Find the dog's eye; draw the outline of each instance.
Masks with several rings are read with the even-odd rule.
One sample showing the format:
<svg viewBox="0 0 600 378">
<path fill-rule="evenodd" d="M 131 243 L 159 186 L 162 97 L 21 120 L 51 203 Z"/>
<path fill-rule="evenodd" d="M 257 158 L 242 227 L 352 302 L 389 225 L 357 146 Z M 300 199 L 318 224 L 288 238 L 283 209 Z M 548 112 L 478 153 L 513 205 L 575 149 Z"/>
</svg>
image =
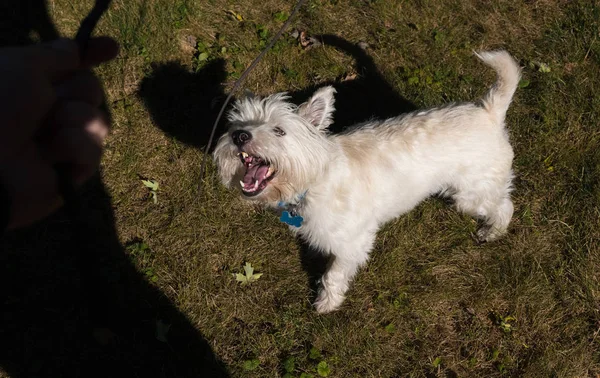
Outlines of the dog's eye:
<svg viewBox="0 0 600 378">
<path fill-rule="evenodd" d="M 273 132 L 278 136 L 280 137 L 286 135 L 285 131 L 284 131 L 279 127 L 275 127 L 274 129 L 273 127 Z"/>
</svg>

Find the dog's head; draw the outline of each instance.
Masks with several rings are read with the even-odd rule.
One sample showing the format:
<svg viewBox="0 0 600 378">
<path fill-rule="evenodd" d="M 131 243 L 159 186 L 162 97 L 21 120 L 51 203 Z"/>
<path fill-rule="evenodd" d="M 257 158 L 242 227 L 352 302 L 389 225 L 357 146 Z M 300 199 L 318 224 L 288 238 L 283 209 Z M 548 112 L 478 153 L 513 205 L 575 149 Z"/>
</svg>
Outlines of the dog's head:
<svg viewBox="0 0 600 378">
<path fill-rule="evenodd" d="M 325 172 L 330 155 L 332 144 L 327 138 L 326 129 L 332 122 L 332 114 L 334 110 L 334 87 L 325 87 L 316 91 L 308 101 L 297 107 L 288 101 L 288 97 L 284 93 L 276 94 L 262 99 L 250 96 L 237 101 L 228 115 L 230 125 L 228 132 L 221 137 L 215 149 L 214 155 L 223 183 L 229 187 L 238 186 L 245 198 L 267 203 L 274 203 L 291 200 L 296 195 L 303 192 Z"/>
</svg>

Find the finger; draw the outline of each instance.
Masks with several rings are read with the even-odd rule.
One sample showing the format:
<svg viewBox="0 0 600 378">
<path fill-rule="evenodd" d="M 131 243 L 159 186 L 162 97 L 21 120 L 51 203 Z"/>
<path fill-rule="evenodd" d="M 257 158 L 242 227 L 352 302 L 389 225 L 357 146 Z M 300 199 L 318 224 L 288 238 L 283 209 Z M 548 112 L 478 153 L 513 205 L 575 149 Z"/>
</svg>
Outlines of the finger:
<svg viewBox="0 0 600 378">
<path fill-rule="evenodd" d="M 79 101 L 84 102 L 94 107 L 99 107 L 103 101 L 104 95 L 101 84 L 97 77 L 87 70 L 81 70 L 83 71 L 78 71 L 72 76 L 62 81 L 56 88 L 56 94 L 59 100 L 70 101 Z"/>
<path fill-rule="evenodd" d="M 53 164 L 61 162 L 69 164 L 72 168 L 72 176 L 77 184 L 81 184 L 95 173 L 99 165 L 102 152 L 102 146 L 109 129 L 104 116 L 99 110 L 86 103 L 80 102 L 69 102 L 61 105 L 55 114 L 55 122 L 60 127 L 51 139 L 42 146 L 48 160 Z"/>
<path fill-rule="evenodd" d="M 82 66 L 87 68 L 95 66 L 113 59 L 119 54 L 119 44 L 114 40 L 108 37 L 96 37 L 91 39 L 88 44 L 87 50 L 83 59 Z"/>
</svg>

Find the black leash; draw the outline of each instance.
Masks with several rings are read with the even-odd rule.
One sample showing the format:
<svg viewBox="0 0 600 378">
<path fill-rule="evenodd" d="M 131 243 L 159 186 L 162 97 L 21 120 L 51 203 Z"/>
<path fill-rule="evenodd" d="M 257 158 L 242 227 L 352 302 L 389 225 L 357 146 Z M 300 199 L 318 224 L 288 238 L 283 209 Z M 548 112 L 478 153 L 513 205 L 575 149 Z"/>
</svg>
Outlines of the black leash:
<svg viewBox="0 0 600 378">
<path fill-rule="evenodd" d="M 110 5 L 111 0 L 96 0 L 93 8 L 88 15 L 82 22 L 78 31 L 75 37 L 75 40 L 79 46 L 80 51 L 82 59 L 87 51 L 88 44 L 92 33 L 103 14 L 107 11 Z"/>
</svg>

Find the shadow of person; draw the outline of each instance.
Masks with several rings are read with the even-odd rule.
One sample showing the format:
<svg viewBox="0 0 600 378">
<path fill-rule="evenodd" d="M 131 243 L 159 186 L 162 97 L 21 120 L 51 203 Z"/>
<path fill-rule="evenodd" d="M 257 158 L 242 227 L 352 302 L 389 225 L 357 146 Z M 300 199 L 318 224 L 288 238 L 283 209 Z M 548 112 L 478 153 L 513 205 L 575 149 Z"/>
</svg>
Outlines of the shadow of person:
<svg viewBox="0 0 600 378">
<path fill-rule="evenodd" d="M 222 102 L 215 106 L 217 102 L 225 97 L 220 84 L 225 79 L 224 62 L 219 60 L 212 62 L 196 73 L 190 73 L 186 67 L 176 63 L 171 63 L 155 66 L 152 73 L 142 80 L 139 93 L 151 114 L 156 125 L 166 133 L 191 146 L 202 149 L 206 146 L 214 121 L 221 106 Z M 372 59 L 364 49 L 357 45 L 335 35 L 314 36 L 325 45 L 331 46 L 354 58 L 358 78 L 344 81 L 329 81 L 288 93 L 296 106 L 307 100 L 320 87 L 331 85 L 336 89 L 334 123 L 329 129 L 331 133 L 338 133 L 350 126 L 372 119 L 384 119 L 415 110 L 415 105 L 398 94 L 381 73 Z M 308 275 L 310 289 L 315 296 L 319 280 L 326 267 L 327 259 L 304 242 L 299 240 L 301 265 Z M 218 136 L 225 132 L 225 122 L 220 122 L 212 148 L 216 143 Z"/>
<path fill-rule="evenodd" d="M 0 372 L 14 377 L 227 377 L 227 371 L 203 336 L 163 293 L 149 283 L 135 267 L 119 241 L 110 197 L 98 174 L 82 190 L 81 210 L 86 220 L 82 235 L 75 235 L 69 221 L 61 211 L 32 227 L 0 236 Z M 29 44 L 38 38 L 44 41 L 55 39 L 58 35 L 47 13 L 46 4 L 43 0 L 9 0 L 0 4 L 0 46 Z"/>
<path fill-rule="evenodd" d="M 60 213 L 37 226 L 7 236 L 0 242 L 0 284 L 3 289 L 3 303 L 0 310 L 0 365 L 12 377 L 122 377 L 227 377 L 225 367 L 218 361 L 207 342 L 184 315 L 157 289 L 149 284 L 132 264 L 119 242 L 115 228 L 110 199 L 100 179 L 96 177 L 84 189 L 82 206 L 90 223 L 85 245 L 75 245 L 67 223 Z M 165 343 L 156 339 L 162 323 L 170 326 Z M 89 266 L 83 271 L 77 264 L 77 254 L 86 254 Z M 85 284 L 91 276 L 93 286 Z"/>
</svg>

